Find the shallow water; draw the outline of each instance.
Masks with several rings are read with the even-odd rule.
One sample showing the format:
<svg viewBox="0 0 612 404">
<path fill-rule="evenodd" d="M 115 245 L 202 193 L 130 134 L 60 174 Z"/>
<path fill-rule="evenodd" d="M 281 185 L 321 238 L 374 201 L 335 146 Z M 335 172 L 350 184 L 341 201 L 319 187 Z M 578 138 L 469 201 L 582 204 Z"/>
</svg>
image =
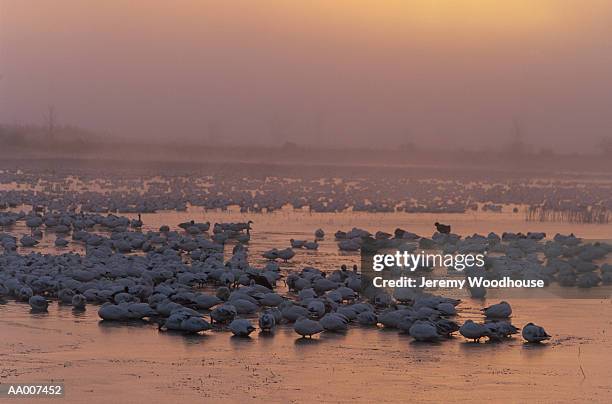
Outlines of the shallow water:
<svg viewBox="0 0 612 404">
<path fill-rule="evenodd" d="M 274 336 L 254 335 L 248 339 L 232 338 L 228 332 L 210 332 L 201 337 L 158 332 L 156 327 L 145 323 L 119 324 L 99 322 L 96 306 L 90 305 L 85 313 L 75 313 L 69 308 L 51 304 L 48 314 L 30 314 L 28 305 L 12 302 L 0 305 L 0 351 L 3 357 L 0 382 L 64 381 L 66 393 L 65 402 L 108 402 L 111 396 L 126 402 L 212 401 L 237 402 L 248 398 L 275 402 L 350 401 L 440 401 L 492 400 L 499 401 L 570 402 L 579 401 L 610 402 L 612 398 L 612 367 L 609 363 L 612 353 L 612 305 L 610 300 L 529 299 L 513 301 L 513 324 L 520 326 L 530 321 L 544 326 L 554 339 L 540 346 L 524 345 L 518 337 L 506 343 L 467 343 L 460 337 L 437 344 L 420 344 L 394 331 L 353 326 L 346 334 L 323 334 L 312 340 L 299 339 L 290 326 L 280 326 Z M 373 232 L 377 230 L 393 231 L 397 226 L 426 236 L 432 233 L 434 220 L 451 223 L 455 232 L 462 234 L 514 231 L 545 231 L 550 235 L 573 232 L 578 236 L 591 239 L 611 238 L 612 226 L 553 223 L 526 223 L 521 214 L 489 213 L 435 215 L 423 214 L 381 214 L 361 213 L 319 214 L 286 210 L 269 214 L 243 214 L 231 212 L 206 212 L 193 208 L 190 212 L 167 212 L 143 215 L 144 230 L 156 229 L 162 224 L 174 225 L 189 219 L 214 221 L 254 221 L 250 253 L 252 263 L 264 263 L 258 253 L 272 247 L 286 247 L 290 238 L 311 238 L 315 228 L 322 227 L 327 234 L 318 251 L 298 250 L 294 259 L 280 267 L 289 270 L 309 265 L 332 271 L 340 265 L 359 263 L 359 253 L 340 253 L 332 237 L 335 230 L 361 227 Z M 469 300 L 460 305 L 461 320 L 469 318 L 481 319 L 478 309 L 493 302 Z M 48 235 L 35 251 L 61 252 L 51 246 L 55 237 Z M 27 233 L 26 227 L 15 227 L 10 233 Z"/>
</svg>

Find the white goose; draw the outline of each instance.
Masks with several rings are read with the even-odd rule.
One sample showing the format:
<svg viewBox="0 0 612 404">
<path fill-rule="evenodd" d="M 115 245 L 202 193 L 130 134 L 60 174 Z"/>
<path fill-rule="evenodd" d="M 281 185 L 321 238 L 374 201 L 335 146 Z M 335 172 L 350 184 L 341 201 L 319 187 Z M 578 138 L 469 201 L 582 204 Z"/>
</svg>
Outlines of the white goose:
<svg viewBox="0 0 612 404">
<path fill-rule="evenodd" d="M 311 320 L 307 318 L 303 317 L 295 321 L 294 327 L 294 331 L 298 334 L 302 336 L 303 338 L 307 337 L 312 338 L 312 336 L 322 332 L 324 329 L 321 324 L 317 321 Z"/>
</svg>

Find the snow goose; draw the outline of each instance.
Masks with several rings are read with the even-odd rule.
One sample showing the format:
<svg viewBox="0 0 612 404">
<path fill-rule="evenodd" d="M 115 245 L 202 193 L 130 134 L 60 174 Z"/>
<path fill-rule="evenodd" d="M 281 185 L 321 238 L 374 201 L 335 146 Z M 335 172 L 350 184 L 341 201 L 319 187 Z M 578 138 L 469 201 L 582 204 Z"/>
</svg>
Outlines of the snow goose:
<svg viewBox="0 0 612 404">
<path fill-rule="evenodd" d="M 276 319 L 274 315 L 271 311 L 264 311 L 259 318 L 258 323 L 261 330 L 265 332 L 272 332 L 276 325 Z"/>
<path fill-rule="evenodd" d="M 248 337 L 256 328 L 252 325 L 250 321 L 246 319 L 235 319 L 230 323 L 229 328 L 232 333 L 236 336 L 241 337 Z"/>
<path fill-rule="evenodd" d="M 422 342 L 431 342 L 436 341 L 440 339 L 440 335 L 438 333 L 436 325 L 430 321 L 426 321 L 416 320 L 409 330 L 409 334 L 417 341 Z"/>
<path fill-rule="evenodd" d="M 48 307 L 48 302 L 43 296 L 35 295 L 31 297 L 30 296 L 29 301 L 28 301 L 31 307 L 32 312 L 46 312 Z"/>
<path fill-rule="evenodd" d="M 551 336 L 547 334 L 544 328 L 535 324 L 530 322 L 522 328 L 522 337 L 527 341 L 531 343 L 538 343 L 547 340 L 551 338 Z"/>
<path fill-rule="evenodd" d="M 314 335 L 320 333 L 324 330 L 320 323 L 317 321 L 312 320 L 305 317 L 301 317 L 295 322 L 294 327 L 294 331 L 298 334 L 302 336 L 303 338 L 307 337 L 311 338 L 313 334 Z"/>
<path fill-rule="evenodd" d="M 510 304 L 504 301 L 500 302 L 500 303 L 492 305 L 481 310 L 487 318 L 508 318 L 512 315 L 512 310 Z"/>
<path fill-rule="evenodd" d="M 482 337 L 489 336 L 490 332 L 484 325 L 475 323 L 471 320 L 467 320 L 460 328 L 459 331 L 461 335 L 468 339 L 472 339 L 474 342 L 478 342 Z"/>
</svg>

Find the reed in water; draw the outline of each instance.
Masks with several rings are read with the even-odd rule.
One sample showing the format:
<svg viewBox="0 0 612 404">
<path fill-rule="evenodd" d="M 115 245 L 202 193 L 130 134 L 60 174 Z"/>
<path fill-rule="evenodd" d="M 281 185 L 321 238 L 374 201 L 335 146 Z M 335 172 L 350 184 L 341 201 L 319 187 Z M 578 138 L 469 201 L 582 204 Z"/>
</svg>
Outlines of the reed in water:
<svg viewBox="0 0 612 404">
<path fill-rule="evenodd" d="M 606 224 L 610 222 L 611 214 L 610 210 L 604 206 L 595 205 L 593 206 L 558 207 L 543 205 L 531 205 L 526 211 L 526 221 L 536 221 L 540 222 L 553 221 L 557 221 L 573 223 L 587 223 Z"/>
</svg>

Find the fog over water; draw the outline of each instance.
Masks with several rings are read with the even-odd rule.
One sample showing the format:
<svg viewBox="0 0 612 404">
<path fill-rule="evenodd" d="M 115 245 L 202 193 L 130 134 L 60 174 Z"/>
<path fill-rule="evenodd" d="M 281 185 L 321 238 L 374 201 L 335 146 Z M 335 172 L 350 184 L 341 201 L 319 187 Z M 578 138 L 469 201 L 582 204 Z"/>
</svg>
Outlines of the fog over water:
<svg viewBox="0 0 612 404">
<path fill-rule="evenodd" d="M 495 147 L 508 142 L 517 134 L 537 148 L 546 147 L 561 151 L 593 151 L 598 142 L 612 133 L 612 82 L 609 75 L 612 70 L 612 3 L 601 0 L 534 1 L 460 0 L 437 1 L 361 0 L 316 0 L 304 2 L 273 0 L 196 1 L 124 0 L 101 1 L 59 0 L 0 0 L 0 123 L 41 123 L 49 105 L 54 105 L 60 123 L 69 123 L 127 139 L 210 141 L 273 145 L 291 141 L 306 145 L 393 146 L 409 142 L 428 145 Z"/>
</svg>

